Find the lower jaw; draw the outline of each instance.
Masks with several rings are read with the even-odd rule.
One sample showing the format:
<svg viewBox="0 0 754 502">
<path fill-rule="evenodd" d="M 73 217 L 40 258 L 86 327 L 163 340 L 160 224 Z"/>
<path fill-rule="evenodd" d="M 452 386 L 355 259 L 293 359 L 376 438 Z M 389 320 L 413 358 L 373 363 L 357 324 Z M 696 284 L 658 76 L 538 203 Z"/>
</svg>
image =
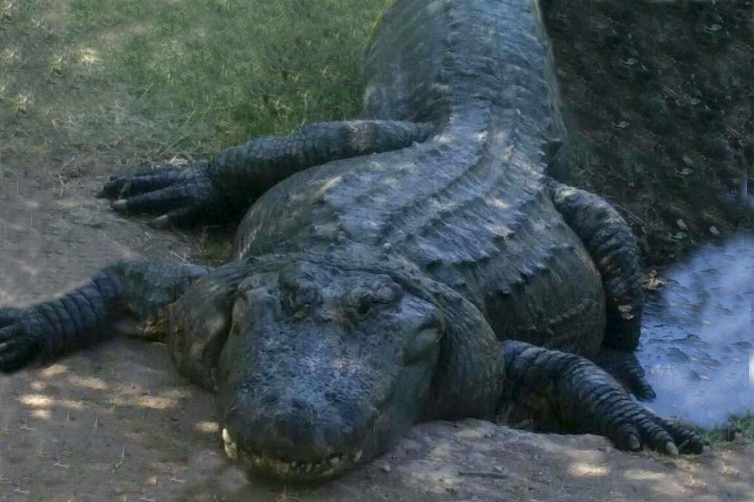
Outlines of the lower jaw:
<svg viewBox="0 0 754 502">
<path fill-rule="evenodd" d="M 362 449 L 356 449 L 337 455 L 333 455 L 316 461 L 290 460 L 277 458 L 264 455 L 260 455 L 238 449 L 234 441 L 230 440 L 223 430 L 224 447 L 226 455 L 233 460 L 237 461 L 248 471 L 251 476 L 279 481 L 294 482 L 314 482 L 327 480 L 343 474 L 353 469 L 362 458 Z"/>
<path fill-rule="evenodd" d="M 316 462 L 291 461 L 242 453 L 238 459 L 252 476 L 280 481 L 305 482 L 311 482 L 322 481 L 336 477 L 350 471 L 357 463 L 351 460 L 333 462 L 334 457 Z"/>
</svg>

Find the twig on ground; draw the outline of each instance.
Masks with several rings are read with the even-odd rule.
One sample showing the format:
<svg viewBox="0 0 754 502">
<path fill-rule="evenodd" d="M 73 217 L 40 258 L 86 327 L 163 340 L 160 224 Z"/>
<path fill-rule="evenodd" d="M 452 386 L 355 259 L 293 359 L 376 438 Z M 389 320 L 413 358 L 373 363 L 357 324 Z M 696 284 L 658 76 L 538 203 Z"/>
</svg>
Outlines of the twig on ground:
<svg viewBox="0 0 754 502">
<path fill-rule="evenodd" d="M 500 479 L 505 479 L 508 477 L 505 473 L 486 471 L 459 471 L 458 474 L 465 477 L 478 477 Z"/>
</svg>

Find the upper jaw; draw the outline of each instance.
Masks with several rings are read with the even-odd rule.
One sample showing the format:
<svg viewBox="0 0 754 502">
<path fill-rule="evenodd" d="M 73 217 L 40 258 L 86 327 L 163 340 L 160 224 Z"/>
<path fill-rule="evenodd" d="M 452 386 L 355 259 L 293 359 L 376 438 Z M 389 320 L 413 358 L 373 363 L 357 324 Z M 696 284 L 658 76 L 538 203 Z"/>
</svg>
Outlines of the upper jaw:
<svg viewBox="0 0 754 502">
<path fill-rule="evenodd" d="M 241 449 L 229 431 L 225 427 L 222 432 L 223 447 L 226 454 L 229 458 L 240 463 L 251 475 L 281 481 L 304 482 L 323 481 L 340 475 L 353 469 L 361 460 L 363 453 L 363 448 L 354 448 L 316 460 L 290 459 L 277 458 L 269 455 L 259 454 Z"/>
</svg>

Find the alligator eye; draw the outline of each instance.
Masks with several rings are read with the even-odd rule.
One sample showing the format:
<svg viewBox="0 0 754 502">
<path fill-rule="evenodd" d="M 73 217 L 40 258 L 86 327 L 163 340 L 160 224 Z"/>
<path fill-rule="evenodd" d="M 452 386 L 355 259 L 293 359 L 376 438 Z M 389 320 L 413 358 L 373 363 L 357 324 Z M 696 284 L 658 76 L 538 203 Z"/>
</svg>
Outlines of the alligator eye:
<svg viewBox="0 0 754 502">
<path fill-rule="evenodd" d="M 362 317 L 366 316 L 369 312 L 371 308 L 372 304 L 372 296 L 368 294 L 363 294 L 365 295 L 360 296 L 356 307 L 356 311 L 358 315 Z"/>
</svg>

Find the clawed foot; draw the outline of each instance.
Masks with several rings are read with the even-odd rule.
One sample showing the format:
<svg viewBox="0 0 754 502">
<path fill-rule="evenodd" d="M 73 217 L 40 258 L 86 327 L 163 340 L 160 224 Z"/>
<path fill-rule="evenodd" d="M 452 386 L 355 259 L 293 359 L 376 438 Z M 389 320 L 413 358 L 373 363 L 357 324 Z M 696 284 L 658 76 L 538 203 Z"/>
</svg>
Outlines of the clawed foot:
<svg viewBox="0 0 754 502">
<path fill-rule="evenodd" d="M 122 213 L 145 213 L 159 216 L 151 220 L 150 224 L 156 227 L 165 227 L 169 225 L 182 226 L 189 224 L 209 215 L 218 201 L 216 190 L 206 173 L 206 162 L 196 162 L 183 166 L 165 165 L 152 170 L 143 171 L 128 175 L 112 176 L 98 196 L 115 200 L 111 208 Z"/>
<path fill-rule="evenodd" d="M 617 447 L 628 450 L 639 450 L 643 445 L 659 452 L 674 455 L 681 453 L 701 454 L 706 443 L 693 429 L 680 423 L 672 422 L 657 416 L 637 403 L 628 400 L 614 405 L 612 411 L 607 414 L 614 423 L 608 425 L 606 436 L 612 440 Z"/>
<path fill-rule="evenodd" d="M 568 417 L 574 427 L 585 432 L 596 432 L 610 439 L 618 448 L 628 450 L 638 450 L 644 445 L 659 452 L 675 455 L 679 453 L 701 453 L 706 442 L 690 427 L 661 418 L 640 404 L 632 400 L 623 387 L 606 372 L 592 364 L 582 360 L 567 371 L 560 383 L 561 403 L 564 416 Z"/>
<path fill-rule="evenodd" d="M 5 373 L 18 370 L 30 362 L 39 351 L 40 338 L 32 333 L 28 328 L 28 320 L 24 316 L 24 310 L 7 308 L 0 310 L 0 371 Z"/>
<path fill-rule="evenodd" d="M 535 346 L 522 342 L 508 340 L 501 343 L 506 366 L 506 380 L 512 401 L 528 405 L 528 400 L 546 399 L 546 419 L 561 430 L 570 432 L 599 434 L 608 438 L 619 448 L 627 450 L 637 450 L 645 446 L 666 454 L 691 453 L 701 453 L 706 442 L 690 427 L 663 419 L 633 400 L 621 383 L 603 369 L 587 359 L 571 354 Z"/>
</svg>

